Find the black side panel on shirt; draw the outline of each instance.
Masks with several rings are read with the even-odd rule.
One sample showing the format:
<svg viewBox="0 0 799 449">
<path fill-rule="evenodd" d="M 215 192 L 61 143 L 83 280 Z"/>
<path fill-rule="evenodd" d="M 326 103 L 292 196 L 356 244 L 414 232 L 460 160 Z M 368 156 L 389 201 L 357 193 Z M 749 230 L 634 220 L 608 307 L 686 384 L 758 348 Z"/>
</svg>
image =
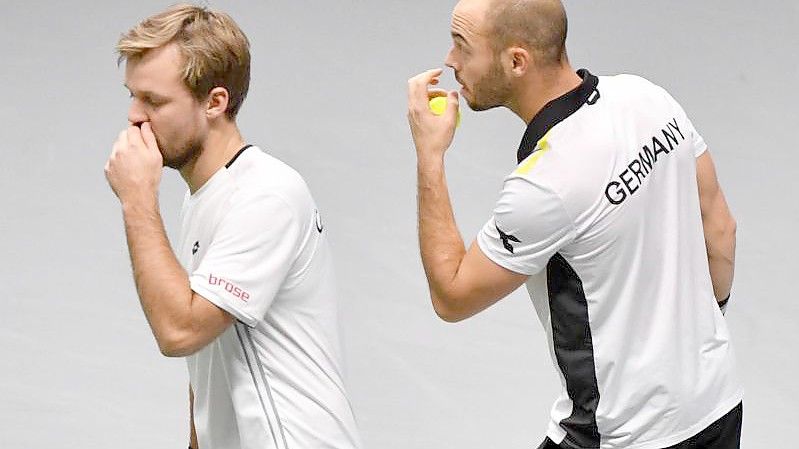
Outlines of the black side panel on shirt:
<svg viewBox="0 0 799 449">
<path fill-rule="evenodd" d="M 596 422 L 596 412 L 599 398 L 591 331 L 589 324 L 587 303 L 580 278 L 561 254 L 557 253 L 549 260 L 547 267 L 547 279 L 554 348 L 557 361 L 567 385 L 567 391 L 573 403 L 572 415 L 560 422 L 560 426 L 568 433 L 561 443 L 559 447 L 587 449 L 600 447 L 600 437 Z M 577 71 L 582 83 L 572 90 L 546 104 L 528 124 L 517 153 L 517 163 L 521 162 L 533 153 L 539 140 L 553 127 L 573 114 L 584 105 L 594 105 L 599 99 L 598 78 L 583 68 Z"/>
<path fill-rule="evenodd" d="M 557 253 L 549 261 L 547 267 L 547 279 L 554 348 L 557 361 L 566 382 L 566 387 L 573 404 L 572 414 L 560 422 L 560 426 L 568 433 L 560 446 L 578 448 L 599 448 L 600 438 L 596 422 L 596 412 L 599 400 L 599 394 L 595 368 L 595 363 L 587 302 L 580 278 L 561 254 Z"/>
<path fill-rule="evenodd" d="M 243 152 L 252 146 L 251 144 L 247 144 L 238 151 L 233 157 L 225 166 L 225 168 L 229 168 Z"/>
</svg>

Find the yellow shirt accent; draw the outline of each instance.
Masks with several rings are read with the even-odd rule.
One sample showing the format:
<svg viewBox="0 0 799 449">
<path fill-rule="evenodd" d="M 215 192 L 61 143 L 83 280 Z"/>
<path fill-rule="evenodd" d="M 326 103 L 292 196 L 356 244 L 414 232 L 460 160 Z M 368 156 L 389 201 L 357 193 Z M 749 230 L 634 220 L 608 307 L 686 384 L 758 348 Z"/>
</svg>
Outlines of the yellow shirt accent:
<svg viewBox="0 0 799 449">
<path fill-rule="evenodd" d="M 531 169 L 535 166 L 538 161 L 550 148 L 547 140 L 548 132 L 536 143 L 536 148 L 530 156 L 519 165 L 515 172 L 517 174 L 525 175 L 529 173 Z"/>
</svg>

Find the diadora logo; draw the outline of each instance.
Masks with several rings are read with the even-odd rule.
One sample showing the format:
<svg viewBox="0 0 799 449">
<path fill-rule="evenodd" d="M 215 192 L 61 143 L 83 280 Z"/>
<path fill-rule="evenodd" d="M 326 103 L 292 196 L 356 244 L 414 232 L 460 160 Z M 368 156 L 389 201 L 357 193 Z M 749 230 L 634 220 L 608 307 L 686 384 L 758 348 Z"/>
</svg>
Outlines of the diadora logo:
<svg viewBox="0 0 799 449">
<path fill-rule="evenodd" d="M 199 249 L 199 241 L 195 241 L 195 242 L 192 248 L 192 255 L 195 255 Z"/>
<path fill-rule="evenodd" d="M 510 242 L 520 243 L 520 240 L 514 236 L 506 233 L 499 229 L 497 225 L 495 225 L 503 244 L 504 248 L 512 254 L 514 253 L 514 249 Z"/>
<path fill-rule="evenodd" d="M 246 302 L 250 298 L 250 294 L 234 284 L 220 277 L 217 277 L 212 274 L 209 274 L 208 279 L 209 285 L 215 286 L 217 285 L 222 286 L 227 292 L 240 299 Z"/>
</svg>

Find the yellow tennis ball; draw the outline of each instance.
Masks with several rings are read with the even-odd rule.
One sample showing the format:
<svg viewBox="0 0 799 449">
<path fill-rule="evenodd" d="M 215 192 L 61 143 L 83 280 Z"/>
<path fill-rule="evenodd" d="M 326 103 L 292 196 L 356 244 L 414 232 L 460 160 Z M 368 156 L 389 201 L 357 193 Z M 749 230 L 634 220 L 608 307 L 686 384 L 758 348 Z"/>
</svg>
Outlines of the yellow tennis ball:
<svg viewBox="0 0 799 449">
<path fill-rule="evenodd" d="M 447 105 L 447 97 L 441 96 L 430 98 L 429 103 L 429 107 L 432 113 L 436 115 L 441 115 L 445 112 Z M 456 128 L 460 123 L 461 118 L 460 113 L 458 109 L 457 113 L 456 124 Z"/>
</svg>

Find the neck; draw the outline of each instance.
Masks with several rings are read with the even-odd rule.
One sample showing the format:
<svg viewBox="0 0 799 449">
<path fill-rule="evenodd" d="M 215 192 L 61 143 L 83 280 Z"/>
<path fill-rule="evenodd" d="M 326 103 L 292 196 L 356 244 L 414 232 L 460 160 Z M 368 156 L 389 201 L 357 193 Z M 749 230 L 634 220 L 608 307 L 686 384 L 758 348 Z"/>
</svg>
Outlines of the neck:
<svg viewBox="0 0 799 449">
<path fill-rule="evenodd" d="M 204 141 L 197 157 L 186 164 L 179 171 L 192 194 L 198 190 L 221 168 L 243 147 L 244 141 L 234 121 L 220 120 L 222 122 L 211 127 Z"/>
<path fill-rule="evenodd" d="M 522 119 L 525 123 L 529 123 L 547 103 L 565 94 L 579 86 L 582 80 L 567 62 L 557 68 L 531 73 L 529 78 L 524 80 L 519 94 L 515 96 L 513 103 L 508 105 L 509 109 Z"/>
</svg>

